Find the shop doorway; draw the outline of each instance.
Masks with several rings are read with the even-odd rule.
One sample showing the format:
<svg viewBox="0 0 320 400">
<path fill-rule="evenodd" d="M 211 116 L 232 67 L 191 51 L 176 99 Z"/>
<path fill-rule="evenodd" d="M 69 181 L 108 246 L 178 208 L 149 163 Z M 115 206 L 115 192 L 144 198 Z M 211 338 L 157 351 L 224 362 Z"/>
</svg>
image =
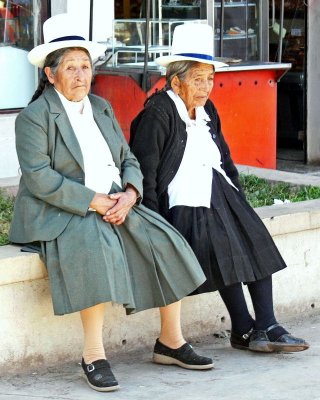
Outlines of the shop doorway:
<svg viewBox="0 0 320 400">
<path fill-rule="evenodd" d="M 277 169 L 292 169 L 296 163 L 298 167 L 306 162 L 306 114 L 305 110 L 306 78 L 306 45 L 306 8 L 305 1 L 301 0 L 270 0 L 269 16 L 270 26 L 269 38 L 270 42 L 269 49 L 270 61 L 292 63 L 292 68 L 282 78 L 278 84 L 277 127 Z M 280 31 L 282 31 L 282 41 L 280 38 Z M 280 28 L 283 20 L 282 29 Z"/>
</svg>

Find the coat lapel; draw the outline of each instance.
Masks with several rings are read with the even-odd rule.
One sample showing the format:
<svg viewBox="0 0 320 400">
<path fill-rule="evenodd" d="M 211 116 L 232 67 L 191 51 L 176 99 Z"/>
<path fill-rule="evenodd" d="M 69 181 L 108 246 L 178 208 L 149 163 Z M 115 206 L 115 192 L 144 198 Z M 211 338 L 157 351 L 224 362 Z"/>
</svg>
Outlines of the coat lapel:
<svg viewBox="0 0 320 400">
<path fill-rule="evenodd" d="M 51 114 L 56 114 L 55 122 L 64 141 L 68 149 L 84 172 L 84 163 L 82 154 L 81 149 L 75 134 L 69 120 L 66 112 L 57 94 L 53 88 L 49 88 L 45 93 L 45 95 L 48 101 L 50 106 L 50 110 Z"/>
<path fill-rule="evenodd" d="M 84 163 L 82 154 L 80 146 L 71 125 L 66 113 L 65 114 L 61 114 L 56 120 L 57 125 L 61 134 L 68 149 L 82 169 L 84 172 Z"/>
<path fill-rule="evenodd" d="M 92 102 L 92 106 L 94 118 L 100 130 L 108 145 L 115 163 L 118 168 L 120 167 L 119 162 L 119 143 L 114 132 L 114 127 L 113 127 L 111 118 L 105 115 L 104 110 L 100 110 L 95 107 Z"/>
</svg>

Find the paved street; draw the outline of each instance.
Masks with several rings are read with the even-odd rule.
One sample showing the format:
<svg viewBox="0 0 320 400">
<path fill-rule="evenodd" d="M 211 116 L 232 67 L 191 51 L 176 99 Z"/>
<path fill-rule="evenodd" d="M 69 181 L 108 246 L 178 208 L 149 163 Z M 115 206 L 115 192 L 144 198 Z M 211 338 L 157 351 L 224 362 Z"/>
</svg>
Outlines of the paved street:
<svg viewBox="0 0 320 400">
<path fill-rule="evenodd" d="M 90 389 L 85 382 L 80 366 L 75 362 L 28 371 L 18 375 L 2 376 L 0 380 L 0 400 L 39 400 L 43 399 L 66 400 L 91 400 L 106 398 L 117 400 L 161 400 L 200 400 L 204 399 L 239 400 L 320 400 L 320 315 L 318 310 L 312 314 L 288 321 L 286 325 L 293 333 L 306 339 L 311 343 L 311 348 L 305 352 L 288 354 L 259 354 L 231 349 L 227 338 L 218 338 L 213 335 L 200 341 L 193 341 L 193 346 L 204 354 L 213 355 L 216 367 L 210 371 L 188 371 L 177 367 L 156 365 L 150 362 L 151 349 L 143 349 L 141 353 L 117 356 L 111 355 L 110 360 L 121 387 L 120 391 L 109 393 L 99 393 Z"/>
</svg>

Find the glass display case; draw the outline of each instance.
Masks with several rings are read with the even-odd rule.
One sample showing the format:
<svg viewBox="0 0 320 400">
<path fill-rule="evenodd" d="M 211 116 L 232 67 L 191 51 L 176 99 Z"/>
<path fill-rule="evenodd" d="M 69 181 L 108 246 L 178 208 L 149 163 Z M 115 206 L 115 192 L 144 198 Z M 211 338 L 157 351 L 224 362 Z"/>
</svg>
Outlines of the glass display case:
<svg viewBox="0 0 320 400">
<path fill-rule="evenodd" d="M 142 11 L 145 10 L 142 3 L 141 18 L 137 19 L 115 19 L 113 23 L 113 37 L 108 40 L 108 65 L 114 67 L 126 65 L 135 66 L 141 66 L 147 58 L 149 68 L 156 68 L 154 61 L 157 56 L 169 54 L 170 50 L 173 30 L 179 24 L 189 22 L 207 23 L 214 28 L 214 56 L 225 58 L 230 62 L 250 61 L 261 62 L 268 61 L 269 50 L 268 43 L 268 2 L 263 0 L 155 0 L 151 2 L 150 17 L 147 24 L 147 19 Z M 146 58 L 145 43 L 146 33 L 148 33 L 147 54 Z"/>
<path fill-rule="evenodd" d="M 146 19 L 116 19 L 113 23 L 113 36 L 108 44 L 109 64 L 114 67 L 126 66 L 135 67 L 141 67 L 144 63 L 146 51 L 145 47 L 147 24 Z M 147 59 L 149 68 L 158 68 L 154 61 L 155 58 L 163 55 L 168 55 L 170 51 L 173 31 L 176 26 L 185 22 L 185 20 L 165 19 L 158 19 L 154 20 L 150 20 L 148 24 L 148 32 Z M 204 22 L 198 20 L 199 23 Z"/>
<path fill-rule="evenodd" d="M 274 3 L 270 7 L 270 30 L 269 41 L 270 61 L 278 61 L 289 62 L 292 64 L 291 72 L 303 72 L 304 68 L 305 46 L 305 19 L 306 3 L 302 0 L 298 0 L 295 2 L 284 1 L 284 9 L 282 35 L 282 42 L 279 41 L 279 27 L 281 23 L 281 0 L 274 0 Z"/>
<path fill-rule="evenodd" d="M 206 19 L 206 1 L 202 0 L 159 0 L 159 15 L 163 18 L 191 19 Z"/>
<path fill-rule="evenodd" d="M 259 12 L 258 1 L 235 1 L 215 1 L 214 8 L 215 53 L 216 56 L 225 57 L 238 58 L 246 61 L 259 59 Z"/>
<path fill-rule="evenodd" d="M 153 0 L 151 11 L 152 18 L 165 19 L 176 19 L 183 20 L 198 19 L 206 21 L 214 28 L 215 34 L 215 47 L 214 51 L 216 56 L 236 59 L 237 58 L 246 61 L 268 61 L 269 50 L 268 45 L 268 16 L 269 10 L 268 1 L 262 0 Z"/>
</svg>

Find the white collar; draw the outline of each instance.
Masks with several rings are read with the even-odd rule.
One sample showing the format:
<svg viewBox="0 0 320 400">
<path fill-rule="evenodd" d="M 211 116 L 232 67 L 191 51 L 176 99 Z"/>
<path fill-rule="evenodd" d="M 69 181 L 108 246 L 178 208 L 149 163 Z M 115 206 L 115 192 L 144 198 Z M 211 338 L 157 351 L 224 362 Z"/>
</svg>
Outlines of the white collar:
<svg viewBox="0 0 320 400">
<path fill-rule="evenodd" d="M 67 112 L 68 113 L 70 112 L 74 114 L 87 114 L 91 112 L 90 102 L 88 96 L 85 96 L 82 100 L 78 102 L 74 102 L 69 100 L 62 94 L 56 89 L 55 89 L 63 105 Z"/>
<path fill-rule="evenodd" d="M 199 124 L 203 125 L 204 120 L 205 122 L 210 121 L 210 119 L 203 106 L 197 107 L 195 109 L 195 113 L 196 117 L 194 121 L 189 117 L 187 109 L 185 104 L 178 94 L 174 94 L 173 90 L 169 90 L 165 93 L 167 93 L 169 97 L 173 100 L 177 108 L 180 117 L 185 123 L 187 127 L 193 126 L 197 124 Z"/>
</svg>

